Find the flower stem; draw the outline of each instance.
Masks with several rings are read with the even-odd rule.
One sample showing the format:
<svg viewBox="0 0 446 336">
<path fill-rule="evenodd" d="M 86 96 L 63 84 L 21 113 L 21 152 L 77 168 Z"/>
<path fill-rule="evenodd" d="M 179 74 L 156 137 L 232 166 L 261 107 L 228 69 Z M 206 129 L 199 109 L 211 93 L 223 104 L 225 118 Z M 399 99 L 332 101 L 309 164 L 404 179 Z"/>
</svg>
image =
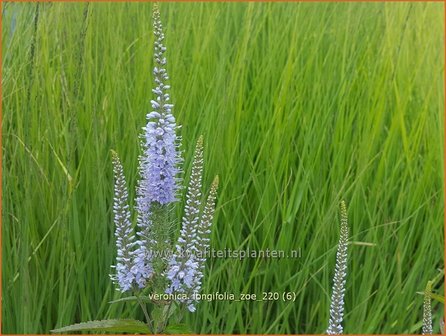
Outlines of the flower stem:
<svg viewBox="0 0 446 336">
<path fill-rule="evenodd" d="M 137 299 L 138 302 L 144 314 L 146 319 L 147 325 L 149 329 L 152 334 L 154 333 L 154 330 L 152 322 L 148 313 L 146 307 L 140 299 L 139 295 L 136 295 Z"/>
<path fill-rule="evenodd" d="M 168 323 L 169 317 L 170 312 L 172 304 L 174 303 L 171 301 L 168 306 L 168 309 L 167 310 L 165 319 L 163 323 L 162 330 L 160 330 L 161 334 L 166 328 Z"/>
</svg>

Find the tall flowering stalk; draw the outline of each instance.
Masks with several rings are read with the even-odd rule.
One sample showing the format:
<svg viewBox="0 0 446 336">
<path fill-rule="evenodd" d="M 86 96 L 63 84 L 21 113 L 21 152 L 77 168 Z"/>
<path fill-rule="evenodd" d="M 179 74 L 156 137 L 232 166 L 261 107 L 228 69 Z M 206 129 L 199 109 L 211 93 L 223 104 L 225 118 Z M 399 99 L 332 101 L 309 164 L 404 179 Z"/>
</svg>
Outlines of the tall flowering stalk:
<svg viewBox="0 0 446 336">
<path fill-rule="evenodd" d="M 201 288 L 202 280 L 204 273 L 206 258 L 210 247 L 210 243 L 211 225 L 214 217 L 216 201 L 217 191 L 219 182 L 219 178 L 216 175 L 212 184 L 206 203 L 200 223 L 197 229 L 197 248 L 196 246 L 198 268 L 195 275 L 193 292 L 194 294 L 199 292 Z"/>
<path fill-rule="evenodd" d="M 331 298 L 330 313 L 329 325 L 327 330 L 327 334 L 343 334 L 343 329 L 342 325 L 344 309 L 344 300 L 347 265 L 347 254 L 348 236 L 349 232 L 348 227 L 347 209 L 344 201 L 341 201 L 340 209 L 341 213 L 341 223 L 340 236 L 336 258 L 335 274 L 333 281 L 333 290 Z"/>
<path fill-rule="evenodd" d="M 120 291 L 124 292 L 131 289 L 134 279 L 134 275 L 132 271 L 134 254 L 133 249 L 135 239 L 133 231 L 131 226 L 129 206 L 128 205 L 128 195 L 126 183 L 122 165 L 116 153 L 112 152 L 114 170 L 115 184 L 115 193 L 113 209 L 115 226 L 115 232 L 117 251 L 116 266 L 114 266 L 116 273 L 111 276 L 112 280 L 118 285 Z"/>
<path fill-rule="evenodd" d="M 203 152 L 202 139 L 201 136 L 196 145 L 189 184 L 186 199 L 186 204 L 184 210 L 184 215 L 182 219 L 182 226 L 178 240 L 175 249 L 175 253 L 172 255 L 166 275 L 171 284 L 166 290 L 167 293 L 187 293 L 192 286 L 196 271 L 198 267 L 196 260 L 195 254 L 193 250 L 196 243 L 196 227 L 198 223 L 201 203 L 201 192 L 203 165 Z"/>
<path fill-rule="evenodd" d="M 431 299 L 432 282 L 430 281 L 429 281 L 426 286 L 424 293 L 424 300 L 423 315 L 423 319 L 422 334 L 424 335 L 429 334 L 433 334 L 432 318 Z"/>
<path fill-rule="evenodd" d="M 178 149 L 179 142 L 179 138 L 176 134 L 176 123 L 175 118 L 172 113 L 173 104 L 170 103 L 170 98 L 169 91 L 170 87 L 167 83 L 168 78 L 166 67 L 167 61 L 164 55 L 166 48 L 163 43 L 164 35 L 158 7 L 155 3 L 153 14 L 153 25 L 155 38 L 154 47 L 154 61 L 155 65 L 153 71 L 155 87 L 152 91 L 156 97 L 151 102 L 153 110 L 147 114 L 148 123 L 144 129 L 143 146 L 144 152 L 140 159 L 140 165 L 141 183 L 138 189 L 139 193 L 138 202 L 141 206 L 141 211 L 146 212 L 151 203 L 156 202 L 162 205 L 177 201 L 176 195 L 179 188 L 179 180 L 178 178 L 179 170 L 178 166 L 181 160 Z"/>
<path fill-rule="evenodd" d="M 195 311 L 195 304 L 192 296 L 200 290 L 204 267 L 205 257 L 201 252 L 209 247 L 209 241 L 208 236 L 210 232 L 210 226 L 212 222 L 215 206 L 216 191 L 218 182 L 218 178 L 214 181 L 204 210 L 201 217 L 201 194 L 203 166 L 203 141 L 201 136 L 197 142 L 194 156 L 190 180 L 188 188 L 186 202 L 182 224 L 182 228 L 176 246 L 175 253 L 172 255 L 167 273 L 167 277 L 170 283 L 165 293 L 182 293 L 190 295 L 188 299 L 183 301 L 187 303 L 188 311 Z"/>
<path fill-rule="evenodd" d="M 176 134 L 176 122 L 172 112 L 173 104 L 170 103 L 170 97 L 168 92 L 170 87 L 167 83 L 168 77 L 166 67 L 167 61 L 164 55 L 166 48 L 163 43 L 164 37 L 158 6 L 154 3 L 153 18 L 153 26 L 155 38 L 154 47 L 154 61 L 155 65 L 153 71 L 155 87 L 152 91 L 156 97 L 151 101 L 152 111 L 147 114 L 148 123 L 143 129 L 142 145 L 143 153 L 139 159 L 139 170 L 140 178 L 137 189 L 136 208 L 138 212 L 137 222 L 139 230 L 138 248 L 136 252 L 134 272 L 136 281 L 140 288 L 146 286 L 146 281 L 152 277 L 154 271 L 152 253 L 153 249 L 159 248 L 160 244 L 165 244 L 165 237 L 154 227 L 152 219 L 154 209 L 176 201 L 176 195 L 179 188 L 179 165 L 181 158 L 178 149 L 180 139 Z M 155 223 L 164 227 L 164 223 Z"/>
</svg>

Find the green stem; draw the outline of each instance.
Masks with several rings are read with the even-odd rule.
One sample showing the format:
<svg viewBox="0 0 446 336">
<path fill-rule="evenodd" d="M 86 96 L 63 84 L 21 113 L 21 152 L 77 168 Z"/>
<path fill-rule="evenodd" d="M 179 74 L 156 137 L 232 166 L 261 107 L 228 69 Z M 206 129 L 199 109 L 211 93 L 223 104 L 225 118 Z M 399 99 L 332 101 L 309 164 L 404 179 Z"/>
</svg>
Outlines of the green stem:
<svg viewBox="0 0 446 336">
<path fill-rule="evenodd" d="M 170 311 L 173 303 L 173 302 L 172 300 L 169 304 L 166 314 L 166 317 L 164 321 L 162 330 L 159 332 L 163 332 L 166 328 L 168 323 Z"/>
<path fill-rule="evenodd" d="M 144 314 L 147 322 L 147 326 L 149 327 L 151 333 L 154 334 L 154 330 L 152 322 L 145 306 L 142 302 L 139 297 L 139 295 L 136 295 L 137 299 L 138 302 L 140 306 L 143 311 Z"/>
</svg>

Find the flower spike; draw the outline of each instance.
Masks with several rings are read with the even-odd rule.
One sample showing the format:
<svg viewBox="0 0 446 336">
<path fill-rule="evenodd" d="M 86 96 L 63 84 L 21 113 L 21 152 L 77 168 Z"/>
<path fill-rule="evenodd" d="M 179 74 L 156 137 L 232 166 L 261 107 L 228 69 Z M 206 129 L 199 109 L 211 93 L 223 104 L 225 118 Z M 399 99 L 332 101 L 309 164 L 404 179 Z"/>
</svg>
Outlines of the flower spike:
<svg viewBox="0 0 446 336">
<path fill-rule="evenodd" d="M 152 91 L 156 97 L 151 102 L 153 110 L 147 114 L 148 124 L 143 128 L 142 145 L 143 152 L 139 159 L 139 173 L 140 177 L 137 188 L 136 209 L 138 213 L 137 220 L 139 231 L 138 247 L 136 252 L 135 263 L 133 270 L 137 284 L 142 288 L 146 286 L 146 281 L 152 276 L 154 271 L 153 266 L 152 249 L 157 246 L 159 237 L 155 237 L 153 224 L 151 218 L 154 206 L 167 204 L 176 201 L 176 194 L 179 188 L 179 166 L 181 159 L 178 149 L 180 139 L 176 134 L 177 126 L 172 111 L 173 106 L 170 102 L 170 97 L 168 91 L 170 87 L 166 82 L 168 77 L 165 67 L 167 62 L 164 56 L 166 49 L 163 43 L 164 37 L 158 6 L 154 3 L 153 16 L 153 25 L 155 38 L 154 47 L 154 61 L 155 65 L 153 71 L 155 87 Z"/>
<path fill-rule="evenodd" d="M 170 282 L 170 286 L 166 290 L 167 294 L 175 292 L 182 293 L 189 293 L 193 287 L 198 265 L 196 253 L 197 249 L 197 227 L 199 223 L 201 202 L 201 194 L 203 163 L 203 140 L 201 136 L 197 142 L 192 165 L 192 170 L 186 198 L 186 203 L 182 222 L 182 226 L 176 247 L 176 251 L 169 262 L 169 267 L 167 273 L 167 278 Z"/>
<path fill-rule="evenodd" d="M 432 318 L 431 299 L 432 283 L 433 282 L 429 281 L 426 286 L 424 293 L 424 302 L 423 321 L 422 334 L 425 335 L 429 334 L 433 334 Z"/>
<path fill-rule="evenodd" d="M 198 267 L 195 275 L 193 293 L 194 295 L 200 292 L 206 264 L 206 257 L 209 251 L 210 245 L 211 224 L 212 224 L 214 216 L 219 179 L 217 175 L 213 181 L 199 225 L 197 229 L 197 259 Z M 188 309 L 191 311 L 195 311 L 195 302 L 189 302 Z"/>
<path fill-rule="evenodd" d="M 341 201 L 340 209 L 341 213 L 341 223 L 340 236 L 336 258 L 335 273 L 333 283 L 333 290 L 331 298 L 330 313 L 329 325 L 327 330 L 327 334 L 343 334 L 343 329 L 342 325 L 344 309 L 344 300 L 347 265 L 347 248 L 349 231 L 348 226 L 347 210 L 345 202 Z"/>
<path fill-rule="evenodd" d="M 140 158 L 140 170 L 141 180 L 138 189 L 138 210 L 144 212 L 147 217 L 148 206 L 154 201 L 162 205 L 176 201 L 176 194 L 179 188 L 179 170 L 178 165 L 182 161 L 178 150 L 180 139 L 176 134 L 177 125 L 174 117 L 172 113 L 173 104 L 170 103 L 170 96 L 168 92 L 170 87 L 167 83 L 168 78 L 166 67 L 167 60 L 164 55 L 166 48 L 163 43 L 164 37 L 163 29 L 158 8 L 155 3 L 153 11 L 153 25 L 155 38 L 154 47 L 154 61 L 155 65 L 153 71 L 155 87 L 152 91 L 156 97 L 151 102 L 153 110 L 147 114 L 148 124 L 143 128 L 144 132 L 142 141 L 143 153 Z"/>
<path fill-rule="evenodd" d="M 111 275 L 111 279 L 119 286 L 119 290 L 122 292 L 128 291 L 132 286 L 134 280 L 134 276 L 131 270 L 133 266 L 133 249 L 135 237 L 131 225 L 129 208 L 128 203 L 128 195 L 125 178 L 122 165 L 117 154 L 112 151 L 115 181 L 115 192 L 113 209 L 115 226 L 116 226 L 115 232 L 117 251 L 117 264 L 113 267 L 116 269 L 116 273 Z"/>
</svg>

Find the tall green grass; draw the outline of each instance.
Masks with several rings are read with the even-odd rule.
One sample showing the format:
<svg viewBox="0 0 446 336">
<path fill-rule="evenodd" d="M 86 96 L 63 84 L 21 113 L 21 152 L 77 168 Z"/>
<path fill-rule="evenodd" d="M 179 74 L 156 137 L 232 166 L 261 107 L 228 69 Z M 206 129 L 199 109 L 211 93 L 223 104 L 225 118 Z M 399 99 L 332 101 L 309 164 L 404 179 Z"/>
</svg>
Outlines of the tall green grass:
<svg viewBox="0 0 446 336">
<path fill-rule="evenodd" d="M 208 263 L 204 292 L 252 293 L 294 291 L 297 295 L 296 302 L 202 302 L 187 318 L 196 333 L 323 333 L 327 326 L 336 246 L 339 236 L 338 205 L 341 198 L 347 200 L 352 240 L 347 274 L 345 333 L 417 333 L 421 331 L 424 289 L 428 280 L 436 279 L 432 292 L 443 295 L 444 245 L 443 217 L 444 41 L 443 3 L 162 3 L 160 9 L 166 29 L 167 56 L 175 111 L 182 131 L 186 173 L 189 169 L 194 141 L 204 133 L 206 163 L 205 184 L 217 173 L 222 180 L 212 240 L 212 248 L 302 250 L 300 259 L 212 259 Z M 151 95 L 151 3 L 2 3 L 2 140 L 3 144 L 2 215 L 2 328 L 4 333 L 47 333 L 52 328 L 90 319 L 134 316 L 136 310 L 124 303 L 111 305 L 107 302 L 119 296 L 108 277 L 115 255 L 111 207 L 113 188 L 110 148 L 116 150 L 122 158 L 133 200 L 139 149 L 138 136 L 145 121 Z M 434 332 L 439 332 L 438 322 L 444 307 L 433 300 Z"/>
</svg>

